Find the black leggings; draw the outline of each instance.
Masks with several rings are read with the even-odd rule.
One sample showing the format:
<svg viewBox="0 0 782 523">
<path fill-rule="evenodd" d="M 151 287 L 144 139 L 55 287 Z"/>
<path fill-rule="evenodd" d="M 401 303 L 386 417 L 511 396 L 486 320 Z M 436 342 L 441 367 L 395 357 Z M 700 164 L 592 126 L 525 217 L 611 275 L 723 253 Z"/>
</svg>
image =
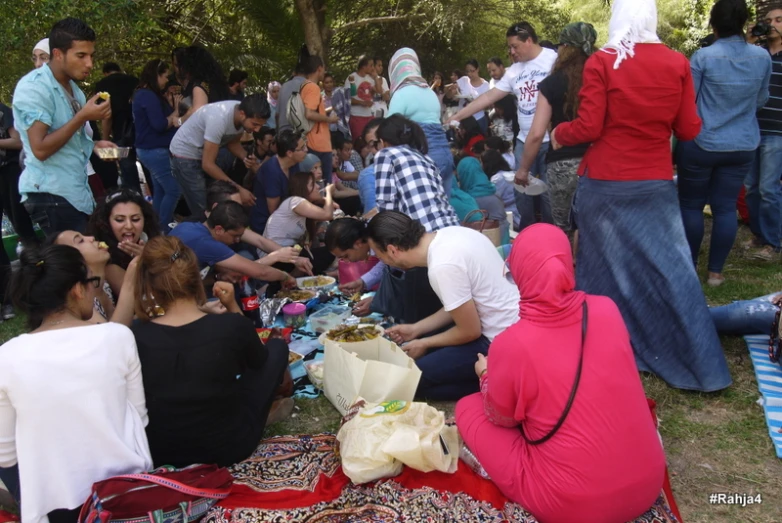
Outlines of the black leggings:
<svg viewBox="0 0 782 523">
<path fill-rule="evenodd" d="M 19 178 L 21 174 L 21 170 L 18 164 L 12 163 L 0 168 L 0 192 L 2 209 L 9 218 L 17 234 L 25 245 L 36 245 L 39 243 L 34 230 L 32 222 L 28 213 L 21 202 L 21 197 L 18 187 Z"/>
</svg>

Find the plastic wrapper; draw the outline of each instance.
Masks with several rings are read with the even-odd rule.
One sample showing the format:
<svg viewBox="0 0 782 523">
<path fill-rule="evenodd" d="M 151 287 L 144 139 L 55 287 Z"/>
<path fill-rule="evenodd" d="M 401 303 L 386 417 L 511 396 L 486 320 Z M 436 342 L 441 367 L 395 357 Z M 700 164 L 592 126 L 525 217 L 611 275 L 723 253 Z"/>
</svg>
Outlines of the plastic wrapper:
<svg viewBox="0 0 782 523">
<path fill-rule="evenodd" d="M 490 477 L 481 464 L 477 458 L 467 446 L 463 445 L 460 452 L 460 459 L 474 472 L 481 477 L 490 481 Z"/>
<path fill-rule="evenodd" d="M 273 326 L 278 315 L 284 305 L 291 302 L 291 300 L 287 298 L 268 298 L 270 299 L 265 299 L 260 302 L 260 315 L 263 326 L 269 328 Z"/>
</svg>

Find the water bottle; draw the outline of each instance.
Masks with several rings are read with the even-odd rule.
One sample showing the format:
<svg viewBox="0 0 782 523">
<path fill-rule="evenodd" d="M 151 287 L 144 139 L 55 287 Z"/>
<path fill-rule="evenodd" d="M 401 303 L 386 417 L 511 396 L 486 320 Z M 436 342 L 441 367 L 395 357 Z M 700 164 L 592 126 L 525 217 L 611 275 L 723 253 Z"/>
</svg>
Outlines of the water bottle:
<svg viewBox="0 0 782 523">
<path fill-rule="evenodd" d="M 2 220 L 2 237 L 12 236 L 16 233 L 8 217 L 3 213 Z"/>
<path fill-rule="evenodd" d="M 250 280 L 248 276 L 243 276 L 239 285 L 238 295 L 243 313 L 246 317 L 253 321 L 256 328 L 261 328 L 263 327 L 260 314 L 260 301 L 257 294 L 250 284 Z"/>
<path fill-rule="evenodd" d="M 21 254 L 24 248 L 21 241 L 18 241 L 15 252 L 16 252 L 16 258 L 20 260 Z"/>
</svg>

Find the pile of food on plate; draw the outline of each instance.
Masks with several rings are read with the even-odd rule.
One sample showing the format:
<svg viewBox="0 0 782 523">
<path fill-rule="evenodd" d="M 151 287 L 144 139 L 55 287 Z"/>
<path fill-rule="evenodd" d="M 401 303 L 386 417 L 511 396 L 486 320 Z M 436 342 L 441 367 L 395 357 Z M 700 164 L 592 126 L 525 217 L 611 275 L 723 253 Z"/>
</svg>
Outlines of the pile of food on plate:
<svg viewBox="0 0 782 523">
<path fill-rule="evenodd" d="M 360 342 L 370 340 L 377 338 L 380 334 L 377 329 L 369 327 L 364 327 L 357 325 L 341 325 L 327 332 L 326 337 L 327 339 L 338 342 Z"/>
<path fill-rule="evenodd" d="M 323 276 L 317 276 L 305 279 L 301 282 L 300 287 L 304 289 L 311 288 L 321 287 L 329 285 L 334 283 L 334 279 L 329 277 Z"/>
<path fill-rule="evenodd" d="M 318 294 L 312 291 L 292 289 L 293 290 L 281 290 L 275 294 L 275 298 L 287 298 L 295 302 L 307 301 L 313 298 Z"/>
</svg>

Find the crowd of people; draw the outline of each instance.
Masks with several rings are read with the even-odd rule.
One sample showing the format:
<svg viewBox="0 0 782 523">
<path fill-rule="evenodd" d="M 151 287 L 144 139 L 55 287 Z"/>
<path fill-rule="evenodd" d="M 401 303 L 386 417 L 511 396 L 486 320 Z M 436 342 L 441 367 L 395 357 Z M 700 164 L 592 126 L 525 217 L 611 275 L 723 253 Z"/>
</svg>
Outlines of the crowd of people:
<svg viewBox="0 0 782 523">
<path fill-rule="evenodd" d="M 696 271 L 707 203 L 714 217 L 706 283 L 718 286 L 736 235 L 736 205 L 744 184 L 756 259 L 778 262 L 782 227 L 779 136 L 782 131 L 782 9 L 762 16 L 769 29 L 758 45 L 747 39 L 748 8 L 744 0 L 718 0 L 710 13 L 714 41 L 688 59 L 659 42 L 655 0 L 614 0 L 607 43 L 597 50 L 598 33 L 587 21 L 562 27 L 557 47 L 540 41 L 530 22 L 514 23 L 505 33 L 510 64 L 497 56 L 486 60 L 487 82 L 476 59 L 427 81 L 415 50 L 402 47 L 389 58 L 362 56 L 344 84 L 303 48 L 290 79 L 256 91 L 243 70 L 225 71 L 208 51 L 196 46 L 173 49 L 170 60 L 151 60 L 136 78 L 109 62 L 88 98 L 80 86 L 92 70 L 97 36 L 85 22 L 71 17 L 58 22 L 33 51 L 34 70 L 20 79 L 10 107 L 1 105 L 0 166 L 2 205 L 25 245 L 15 274 L 1 251 L 3 318 L 24 312 L 31 331 L 0 346 L 0 478 L 21 503 L 23 521 L 73 522 L 93 483 L 116 474 L 197 463 L 232 465 L 250 456 L 268 424 L 290 415 L 293 405 L 287 344 L 279 337 L 261 344 L 252 322 L 243 316 L 237 285 L 269 297 L 302 275 L 338 274 L 341 266 L 361 267 L 339 289 L 346 295 L 362 294 L 353 314 L 381 313 L 395 324 L 385 331 L 422 369 L 417 398 L 457 401 L 456 423 L 467 446 L 502 492 L 544 521 L 577 521 L 587 512 L 602 521 L 628 521 L 646 511 L 659 496 L 665 473 L 665 458 L 637 371 L 653 372 L 673 387 L 706 392 L 727 389 L 732 381 L 717 333 L 765 332 L 781 301 L 773 296 L 709 309 Z M 499 243 L 473 222 L 476 213 L 497 226 Z M 543 194 L 526 194 L 533 178 L 547 185 Z M 100 160 L 105 151 L 121 152 L 117 162 Z M 47 234 L 39 243 L 33 223 Z"/>
</svg>

